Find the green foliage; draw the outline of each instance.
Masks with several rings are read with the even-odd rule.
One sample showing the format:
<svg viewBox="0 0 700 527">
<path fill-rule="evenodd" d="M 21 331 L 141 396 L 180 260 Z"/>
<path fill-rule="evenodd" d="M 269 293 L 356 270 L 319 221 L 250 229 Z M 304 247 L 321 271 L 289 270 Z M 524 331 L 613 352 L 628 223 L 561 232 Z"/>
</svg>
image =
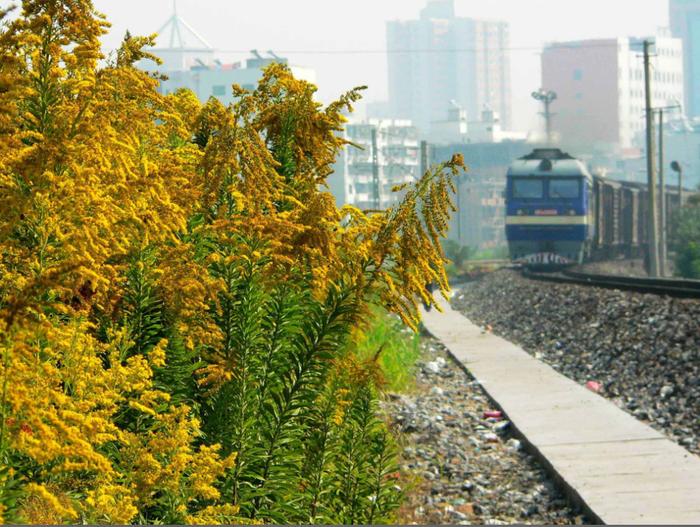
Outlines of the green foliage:
<svg viewBox="0 0 700 527">
<path fill-rule="evenodd" d="M 159 290 L 157 271 L 159 261 L 154 249 L 137 252 L 127 272 L 121 310 L 125 316 L 111 330 L 127 329 L 128 340 L 123 357 L 147 356 L 166 340 L 164 364 L 154 370 L 156 386 L 171 395 L 171 403 L 186 404 L 197 412 L 203 430 L 200 445 L 221 445 L 223 455 L 236 454 L 236 462 L 226 475 L 221 489 L 223 500 L 240 508 L 240 517 L 270 523 L 389 523 L 402 498 L 401 490 L 395 484 L 397 450 L 386 424 L 377 417 L 377 389 L 385 377 L 392 388 L 406 387 L 419 352 L 417 338 L 407 336 L 402 322 L 379 307 L 373 307 L 372 326 L 358 345 L 351 341 L 353 331 L 364 311 L 353 288 L 335 284 L 321 299 L 313 295 L 309 277 L 299 272 L 283 282 L 269 281 L 270 261 L 266 258 L 242 258 L 259 247 L 240 237 L 227 244 L 206 239 L 197 243 L 211 279 L 222 285 L 208 309 L 222 337 L 203 350 L 188 349 L 172 323 Z M 175 505 L 163 497 L 142 513 L 140 522 L 155 518 L 183 521 L 175 513 Z M 152 423 L 137 417 L 134 411 L 125 407 L 120 421 L 126 430 L 148 430 Z M 2 495 L 9 513 L 12 509 L 12 486 L 4 473 L 0 473 L 5 489 Z M 380 363 L 373 360 L 381 348 Z"/>
<path fill-rule="evenodd" d="M 156 261 L 154 251 L 147 249 L 138 251 L 126 273 L 126 285 L 122 311 L 125 318 L 125 325 L 129 330 L 129 337 L 133 344 L 130 350 L 132 354 L 143 354 L 149 352 L 165 335 L 163 303 L 155 291 L 155 265 Z"/>
<path fill-rule="evenodd" d="M 683 278 L 696 279 L 700 279 L 700 243 L 696 242 L 689 242 L 682 247 L 678 252 L 676 258 L 676 273 Z"/>
<path fill-rule="evenodd" d="M 681 277 L 692 279 L 700 279 L 700 206 L 688 206 L 679 211 L 674 220 L 672 246 L 676 253 L 675 262 L 676 274 Z"/>
<path fill-rule="evenodd" d="M 399 503 L 399 493 L 388 476 L 396 471 L 394 445 L 385 424 L 376 417 L 375 377 L 364 371 L 374 368 L 354 361 L 348 339 L 363 309 L 352 289 L 332 286 L 322 300 L 313 296 L 306 278 L 300 274 L 282 284 L 272 285 L 265 281 L 269 261 L 234 257 L 248 251 L 242 239 L 239 245 L 212 245 L 209 272 L 226 285 L 209 309 L 224 339 L 203 353 L 207 363 L 201 385 L 212 388 L 201 399 L 201 416 L 207 444 L 221 443 L 224 454 L 236 453 L 236 463 L 226 478 L 224 497 L 240 507 L 242 517 L 276 523 L 386 521 Z M 338 364 L 342 363 L 342 376 L 338 375 Z"/>
<path fill-rule="evenodd" d="M 12 467 L 17 465 L 17 463 L 10 463 L 6 459 L 0 459 L 0 506 L 4 512 L 4 521 L 8 523 L 20 523 L 21 519 L 17 514 L 18 505 L 22 495 L 20 477 Z M 3 454 L 3 458 L 7 455 Z"/>
<path fill-rule="evenodd" d="M 377 356 L 386 389 L 395 392 L 409 391 L 413 384 L 415 366 L 421 355 L 420 342 L 419 336 L 407 327 L 396 317 L 390 314 L 383 308 L 379 306 L 373 306 L 367 327 L 360 334 L 355 345 L 357 354 L 361 359 L 369 360 Z"/>
<path fill-rule="evenodd" d="M 196 383 L 195 372 L 204 365 L 195 350 L 188 350 L 169 319 L 165 309 L 165 304 L 158 290 L 157 261 L 156 252 L 153 248 L 143 248 L 132 257 L 132 261 L 126 273 L 126 283 L 121 308 L 124 318 L 122 324 L 127 330 L 131 344 L 127 351 L 127 356 L 139 354 L 144 356 L 151 352 L 161 341 L 167 341 L 165 365 L 156 369 L 154 376 L 155 386 L 170 395 L 172 403 L 196 405 L 198 388 Z"/>
</svg>

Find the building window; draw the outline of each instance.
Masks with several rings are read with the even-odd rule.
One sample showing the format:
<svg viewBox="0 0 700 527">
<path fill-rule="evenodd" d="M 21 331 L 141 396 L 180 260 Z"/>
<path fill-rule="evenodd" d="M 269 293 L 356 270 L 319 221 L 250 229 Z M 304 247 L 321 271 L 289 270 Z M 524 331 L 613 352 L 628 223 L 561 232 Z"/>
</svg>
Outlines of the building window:
<svg viewBox="0 0 700 527">
<path fill-rule="evenodd" d="M 578 100 L 582 100 L 583 96 L 584 95 L 580 92 L 579 92 L 575 94 L 575 99 Z"/>
<path fill-rule="evenodd" d="M 578 68 L 573 71 L 573 79 L 577 81 L 578 81 L 582 80 L 583 74 L 582 70 Z"/>
<path fill-rule="evenodd" d="M 214 85 L 212 88 L 212 95 L 215 96 L 225 96 L 226 94 L 226 86 L 224 85 Z"/>
</svg>

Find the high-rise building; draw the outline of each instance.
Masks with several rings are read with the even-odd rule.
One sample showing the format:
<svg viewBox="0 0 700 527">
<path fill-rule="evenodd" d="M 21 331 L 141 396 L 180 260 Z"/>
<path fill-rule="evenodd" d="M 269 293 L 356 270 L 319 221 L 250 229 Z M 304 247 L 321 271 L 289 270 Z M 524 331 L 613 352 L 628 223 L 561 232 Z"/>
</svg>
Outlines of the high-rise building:
<svg viewBox="0 0 700 527">
<path fill-rule="evenodd" d="M 643 40 L 635 38 L 616 38 L 554 43 L 545 47 L 542 56 L 542 88 L 556 92 L 557 97 L 552 106 L 553 113 L 552 128 L 564 146 L 579 151 L 617 151 L 642 146 L 638 139 L 645 130 L 645 94 L 644 67 L 642 55 Z M 684 96 L 682 41 L 666 36 L 653 37 L 653 48 L 652 107 L 665 107 L 680 104 Z"/>
<path fill-rule="evenodd" d="M 700 0 L 670 0 L 670 23 L 673 36 L 682 39 L 684 50 L 685 86 L 686 104 L 686 114 L 690 117 L 700 117 Z"/>
<path fill-rule="evenodd" d="M 422 11 L 418 20 L 387 22 L 389 97 L 393 117 L 409 119 L 418 127 L 423 136 L 429 136 L 432 124 L 446 121 L 450 110 L 456 103 L 467 112 L 469 119 L 478 119 L 484 110 L 491 110 L 499 114 L 505 128 L 509 127 L 511 119 L 511 97 L 509 48 L 509 29 L 506 23 L 455 17 L 454 0 L 428 0 L 428 4 Z"/>
</svg>

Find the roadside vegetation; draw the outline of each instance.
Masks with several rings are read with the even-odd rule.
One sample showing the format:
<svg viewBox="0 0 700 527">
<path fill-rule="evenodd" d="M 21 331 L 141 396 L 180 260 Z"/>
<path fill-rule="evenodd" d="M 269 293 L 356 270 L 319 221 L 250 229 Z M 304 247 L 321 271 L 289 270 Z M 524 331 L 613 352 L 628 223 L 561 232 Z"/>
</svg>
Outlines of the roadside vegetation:
<svg viewBox="0 0 700 527">
<path fill-rule="evenodd" d="M 374 306 L 371 311 L 372 315 L 366 329 L 359 332 L 356 342 L 357 356 L 365 360 L 377 361 L 380 367 L 381 375 L 380 381 L 385 391 L 396 392 L 410 392 L 414 388 L 416 369 L 417 364 L 422 355 L 419 334 L 411 330 L 397 317 L 389 313 L 380 306 Z"/>
<path fill-rule="evenodd" d="M 675 266 L 676 274 L 680 277 L 691 279 L 700 279 L 700 201 L 697 197 L 692 196 L 687 203 L 677 214 L 673 221 L 673 234 L 672 247 L 675 252 Z"/>
<path fill-rule="evenodd" d="M 0 520 L 9 523 L 379 523 L 391 521 L 400 502 L 395 441 L 376 409 L 383 378 L 393 388 L 407 385 L 403 368 L 412 362 L 416 341 L 395 339 L 397 319 L 415 330 L 427 283 L 434 282 L 445 294 L 448 288 L 441 242 L 448 226 L 454 177 L 464 168 L 460 156 L 434 168 L 403 190 L 405 197 L 394 209 L 370 215 L 349 206 L 339 210 L 324 185 L 344 141 L 338 133 L 361 90 L 352 90 L 325 108 L 314 100 L 315 86 L 295 79 L 283 65 L 269 67 L 255 92 L 237 88 L 237 102 L 228 108 L 213 99 L 203 105 L 187 90 L 163 97 L 156 90 L 159 81 L 134 67 L 153 40 L 126 35 L 120 50 L 102 62 L 100 39 L 108 26 L 89 0 L 23 1 L 20 15 L 0 27 L 0 510 Z M 357 327 L 374 328 L 358 340 Z"/>
</svg>

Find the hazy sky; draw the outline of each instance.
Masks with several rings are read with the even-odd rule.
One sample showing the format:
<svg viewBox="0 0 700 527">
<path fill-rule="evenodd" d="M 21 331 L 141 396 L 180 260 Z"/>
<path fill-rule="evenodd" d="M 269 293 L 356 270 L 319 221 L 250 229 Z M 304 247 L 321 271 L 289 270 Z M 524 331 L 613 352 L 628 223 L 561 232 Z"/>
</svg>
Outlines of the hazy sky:
<svg viewBox="0 0 700 527">
<path fill-rule="evenodd" d="M 230 50 L 271 49 L 279 53 L 289 50 L 325 51 L 332 50 L 385 50 L 385 20 L 416 18 L 426 0 L 178 0 L 178 13 L 216 48 Z M 458 16 L 504 20 L 510 23 L 512 48 L 538 48 L 547 41 L 652 34 L 660 26 L 668 26 L 668 0 L 455 0 Z M 368 101 L 385 99 L 387 93 L 386 58 L 385 54 L 288 54 L 291 62 L 316 69 L 320 100 L 327 101 L 355 85 L 369 85 L 364 98 Z M 157 31 L 172 13 L 173 0 L 95 0 L 96 7 L 112 21 L 112 32 L 105 40 L 106 47 L 115 48 L 127 28 L 136 34 L 148 34 Z M 528 96 L 540 83 L 539 55 L 536 49 L 522 49 L 511 51 L 514 117 L 516 127 L 526 129 L 537 124 L 537 106 Z M 226 57 L 233 59 L 245 58 L 245 53 Z M 8 0 L 0 0 L 0 5 L 8 5 Z"/>
</svg>

